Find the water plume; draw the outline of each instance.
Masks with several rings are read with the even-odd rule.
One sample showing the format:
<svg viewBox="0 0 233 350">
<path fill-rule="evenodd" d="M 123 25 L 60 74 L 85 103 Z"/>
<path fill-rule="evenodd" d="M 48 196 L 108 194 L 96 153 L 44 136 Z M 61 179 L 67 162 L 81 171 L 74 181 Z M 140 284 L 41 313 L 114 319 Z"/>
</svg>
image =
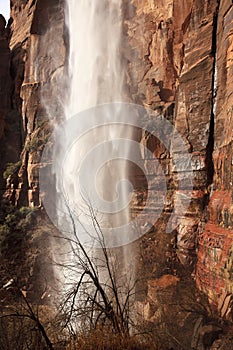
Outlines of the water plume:
<svg viewBox="0 0 233 350">
<path fill-rule="evenodd" d="M 66 21 L 69 32 L 69 74 L 68 78 L 69 94 L 64 110 L 67 123 L 71 124 L 74 119 L 79 130 L 85 130 L 86 120 L 93 118 L 93 128 L 87 132 L 83 132 L 72 144 L 72 148 L 68 146 L 72 131 L 68 128 L 59 134 L 60 142 L 59 146 L 66 154 L 62 167 L 62 179 L 57 185 L 58 192 L 62 189 L 66 202 L 69 207 L 69 214 L 76 218 L 75 223 L 78 237 L 87 248 L 93 259 L 102 260 L 100 250 L 94 250 L 107 242 L 107 248 L 123 246 L 125 239 L 119 235 L 116 240 L 109 238 L 113 230 L 126 224 L 130 221 L 129 209 L 130 195 L 132 191 L 132 186 L 128 180 L 128 163 L 126 159 L 130 159 L 130 147 L 122 141 L 132 139 L 132 127 L 117 122 L 122 113 L 121 104 L 116 108 L 105 109 L 102 121 L 100 119 L 98 106 L 107 103 L 121 102 L 128 100 L 125 93 L 126 77 L 126 68 L 123 63 L 122 49 L 123 32 L 122 3 L 118 0 L 68 0 L 66 6 Z M 125 247 L 120 249 L 122 263 L 117 272 L 119 279 L 122 274 L 127 275 L 126 263 L 133 260 L 133 251 Z M 64 221 L 61 225 L 66 233 L 73 230 L 70 224 Z M 135 269 L 131 266 L 130 282 Z M 86 110 L 86 118 L 80 116 Z M 119 253 L 108 251 L 112 256 Z M 58 213 L 63 222 L 64 217 Z M 92 219 L 96 220 L 97 228 Z M 105 278 L 103 272 L 101 278 Z"/>
</svg>

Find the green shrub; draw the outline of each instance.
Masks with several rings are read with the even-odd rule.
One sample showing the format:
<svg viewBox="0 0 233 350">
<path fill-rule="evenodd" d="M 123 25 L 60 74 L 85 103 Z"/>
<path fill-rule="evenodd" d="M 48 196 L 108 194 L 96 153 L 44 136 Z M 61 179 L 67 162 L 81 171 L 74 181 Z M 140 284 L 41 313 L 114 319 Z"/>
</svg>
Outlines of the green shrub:
<svg viewBox="0 0 233 350">
<path fill-rule="evenodd" d="M 39 148 L 40 144 L 40 140 L 38 138 L 34 138 L 32 139 L 28 142 L 27 143 L 25 148 L 27 152 L 28 150 L 28 152 L 31 151 L 35 151 Z"/>
<path fill-rule="evenodd" d="M 10 232 L 10 231 L 9 227 L 5 224 L 6 225 L 2 224 L 4 225 L 0 225 L 0 243 Z"/>
<path fill-rule="evenodd" d="M 6 225 L 10 228 L 16 226 L 18 222 L 18 219 L 16 215 L 14 214 L 8 214 L 5 219 L 5 225 Z"/>
<path fill-rule="evenodd" d="M 47 126 L 49 123 L 49 117 L 47 116 L 43 116 L 45 117 L 40 116 L 39 120 L 37 117 L 36 122 L 36 128 L 40 128 L 43 127 L 43 128 L 47 127 Z"/>
<path fill-rule="evenodd" d="M 20 209 L 16 209 L 12 207 L 11 210 L 6 210 L 3 216 L 0 221 L 0 253 L 6 247 L 14 243 L 18 243 L 26 239 L 27 239 L 27 232 L 29 228 L 33 225 L 36 215 L 35 213 L 36 209 L 32 209 L 27 207 L 21 207 Z"/>
<path fill-rule="evenodd" d="M 26 151 L 31 152 L 39 150 L 41 150 L 47 142 L 49 138 L 49 135 L 45 135 L 42 137 L 36 137 L 32 138 L 28 143 L 27 141 L 26 148 L 25 146 Z"/>
<path fill-rule="evenodd" d="M 18 211 L 19 215 L 22 217 L 24 217 L 29 214 L 33 211 L 34 211 L 34 209 L 27 207 L 21 207 Z"/>
<path fill-rule="evenodd" d="M 3 174 L 3 178 L 6 179 L 11 175 L 12 175 L 19 171 L 20 167 L 22 163 L 21 159 L 20 161 L 19 161 L 15 163 L 9 163 L 8 162 L 7 167 Z"/>
</svg>

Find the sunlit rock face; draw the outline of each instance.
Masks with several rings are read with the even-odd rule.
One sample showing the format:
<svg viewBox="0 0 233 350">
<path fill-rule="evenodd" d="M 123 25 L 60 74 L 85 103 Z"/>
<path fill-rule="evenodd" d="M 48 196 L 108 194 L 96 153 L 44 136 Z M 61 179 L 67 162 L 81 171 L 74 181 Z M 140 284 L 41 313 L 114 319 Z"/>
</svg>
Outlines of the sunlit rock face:
<svg viewBox="0 0 233 350">
<path fill-rule="evenodd" d="M 63 76 L 65 70 L 67 57 L 66 42 L 67 38 L 64 17 L 65 8 L 62 0 L 55 1 L 13 0 L 9 1 L 11 8 L 11 17 L 5 30 L 5 22 L 0 16 L 0 52 L 1 56 L 0 67 L 0 146 L 1 199 L 1 219 L 3 220 L 9 202 L 22 211 L 28 206 L 34 221 L 27 227 L 28 233 L 24 235 L 24 228 L 21 227 L 22 241 L 16 244 L 13 237 L 8 238 L 8 251 L 1 250 L 1 285 L 8 275 L 8 270 L 3 273 L 6 264 L 11 274 L 16 274 L 19 278 L 19 282 L 29 299 L 41 303 L 42 299 L 49 303 L 49 297 L 43 295 L 45 289 L 49 290 L 55 285 L 53 271 L 51 264 L 51 253 L 50 236 L 53 228 L 45 228 L 47 224 L 45 212 L 41 210 L 32 211 L 34 207 L 40 207 L 39 192 L 39 169 L 42 151 L 51 133 L 50 119 L 56 123 L 63 115 L 63 106 L 65 98 L 65 92 Z M 20 227 L 20 218 L 17 223 Z M 15 226 L 15 232 L 19 229 Z"/>
<path fill-rule="evenodd" d="M 216 1 L 204 2 L 206 1 L 163 1 L 159 2 L 147 1 L 142 2 L 132 1 L 134 8 L 134 17 L 128 21 L 128 30 L 132 51 L 131 60 L 129 65 L 134 88 L 133 92 L 135 101 L 156 110 L 170 120 L 185 140 L 187 148 L 191 154 L 194 174 L 194 189 L 191 204 L 185 218 L 177 228 L 177 255 L 180 262 L 186 266 L 191 266 L 195 263 L 196 245 L 196 239 L 198 235 L 198 224 L 208 197 L 207 189 L 208 183 L 212 181 L 211 176 L 211 147 L 210 142 L 212 137 L 211 122 L 213 105 L 212 104 L 214 67 L 213 39 L 214 23 L 214 15 L 217 5 Z M 170 154 L 165 155 L 164 150 L 159 151 L 155 144 L 147 135 L 147 140 L 141 140 L 154 150 L 155 157 L 159 158 L 165 169 L 170 192 L 174 194 L 179 185 L 177 181 Z M 175 206 L 179 214 L 179 204 L 176 200 L 176 196 L 172 196 L 170 210 Z M 182 150 L 179 150 L 180 154 L 182 157 Z"/>
<path fill-rule="evenodd" d="M 229 293 L 233 293 L 232 276 L 232 253 L 233 243 L 232 239 L 233 215 L 233 197 L 232 193 L 233 185 L 233 177 L 232 173 L 233 169 L 233 149 L 232 145 L 233 133 L 233 115 L 232 107 L 233 103 L 232 88 L 233 81 L 232 64 L 232 47 L 233 43 L 232 26 L 233 6 L 227 1 L 221 1 L 219 10 L 216 43 L 216 69 L 217 75 L 216 79 L 217 83 L 215 115 L 214 142 L 213 160 L 214 164 L 214 176 L 208 208 L 207 224 L 203 228 L 199 237 L 199 244 L 197 270 L 198 285 L 206 291 L 217 303 L 219 294 Z M 232 318 L 232 313 L 229 308 L 228 313 L 228 318 Z"/>
<path fill-rule="evenodd" d="M 176 230 L 176 258 L 181 264 L 187 267 L 191 265 L 196 272 L 198 286 L 217 302 L 218 296 L 226 290 L 232 292 L 231 274 L 232 226 L 232 87 L 232 21 L 232 5 L 227 1 L 138 1 L 131 1 L 132 7 L 128 14 L 127 28 L 130 39 L 131 50 L 129 67 L 133 84 L 133 93 L 135 101 L 158 111 L 171 120 L 187 142 L 187 146 L 192 156 L 194 176 L 194 186 L 192 202 L 186 215 Z M 178 185 L 169 156 L 164 154 L 147 135 L 147 139 L 142 141 L 150 146 L 167 171 L 167 179 L 176 189 Z M 163 224 L 157 223 L 156 232 L 164 229 Z M 161 247 L 158 242 L 159 259 L 161 263 Z M 164 256 L 173 255 L 164 249 Z M 140 211 L 140 202 L 134 205 Z M 173 245 L 167 240 L 167 249 Z M 156 248 L 151 244 L 151 250 L 157 252 Z M 172 205 L 176 205 L 175 196 Z"/>
<path fill-rule="evenodd" d="M 23 205 L 36 206 L 40 204 L 39 201 L 38 172 L 41 153 L 46 142 L 47 142 L 50 130 L 48 119 L 57 120 L 62 117 L 62 107 L 65 99 L 63 73 L 64 75 L 66 56 L 66 33 L 64 19 L 64 1 L 45 1 L 41 0 L 36 2 L 31 0 L 29 1 L 11 1 L 11 31 L 10 38 L 11 60 L 11 71 L 13 82 L 12 107 L 15 113 L 20 119 L 20 125 L 21 133 L 19 137 L 21 144 L 21 157 L 22 163 L 16 180 L 9 178 L 5 197 L 9 199 L 14 204 L 19 206 Z"/>
</svg>

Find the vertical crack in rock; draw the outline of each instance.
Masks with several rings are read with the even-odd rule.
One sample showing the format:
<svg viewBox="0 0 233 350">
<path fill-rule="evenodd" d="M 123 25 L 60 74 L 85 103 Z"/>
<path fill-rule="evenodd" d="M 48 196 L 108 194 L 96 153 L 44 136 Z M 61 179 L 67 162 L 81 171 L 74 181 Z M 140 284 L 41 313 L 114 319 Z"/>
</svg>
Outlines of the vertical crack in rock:
<svg viewBox="0 0 233 350">
<path fill-rule="evenodd" d="M 214 149 L 214 136 L 216 107 L 217 91 L 217 35 L 218 21 L 220 4 L 221 0 L 217 0 L 216 9 L 214 14 L 213 23 L 212 46 L 213 65 L 212 84 L 211 108 L 209 136 L 208 142 L 206 150 L 206 158 L 207 178 L 207 187 L 213 183 L 214 171 L 213 153 Z"/>
</svg>

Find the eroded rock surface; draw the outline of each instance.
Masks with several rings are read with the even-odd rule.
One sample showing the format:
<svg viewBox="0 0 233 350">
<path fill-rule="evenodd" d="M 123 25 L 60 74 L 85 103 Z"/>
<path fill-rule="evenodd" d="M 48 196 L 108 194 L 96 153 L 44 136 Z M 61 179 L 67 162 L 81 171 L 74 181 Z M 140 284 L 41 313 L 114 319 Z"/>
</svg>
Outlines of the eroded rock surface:
<svg viewBox="0 0 233 350">
<path fill-rule="evenodd" d="M 33 207 L 40 204 L 39 196 L 38 173 L 41 155 L 43 148 L 47 141 L 50 133 L 50 120 L 59 120 L 62 115 L 62 107 L 65 97 L 64 93 L 60 93 L 64 88 L 64 83 L 63 76 L 67 54 L 65 40 L 66 42 L 66 33 L 64 19 L 64 0 L 46 2 L 43 0 L 36 1 L 11 1 L 11 15 L 12 19 L 10 44 L 13 85 L 13 92 L 12 101 L 14 109 L 19 113 L 21 120 L 21 156 L 22 164 L 18 172 L 18 181 L 13 181 L 9 178 L 7 192 L 5 196 L 8 199 L 15 205 L 19 206 L 26 205 Z"/>
<path fill-rule="evenodd" d="M 192 156 L 192 167 L 194 174 L 194 186 L 192 199 L 188 212 L 177 229 L 176 235 L 177 241 L 177 257 L 184 266 L 195 264 L 197 257 L 197 275 L 200 287 L 214 289 L 214 285 L 210 286 L 210 281 L 205 282 L 205 278 L 216 278 L 223 281 L 217 288 L 216 298 L 224 288 L 231 288 L 229 278 L 228 283 L 223 275 L 230 264 L 229 260 L 231 245 L 232 209 L 232 102 L 232 50 L 232 4 L 228 1 L 202 1 L 198 0 L 186 1 L 131 1 L 134 8 L 134 13 L 127 23 L 132 51 L 129 66 L 134 88 L 133 92 L 134 100 L 141 103 L 162 114 L 172 122 L 185 140 L 186 146 Z M 175 187 L 174 194 L 179 185 L 176 181 L 176 176 L 169 155 L 165 155 L 163 150 L 155 146 L 153 152 L 161 163 L 166 165 L 166 177 Z M 153 141 L 146 135 L 142 139 L 142 143 L 151 147 Z M 213 255 L 222 257 L 217 262 Z M 210 241 L 217 241 L 210 245 Z M 179 154 L 182 158 L 182 149 Z M 195 256 L 198 249 L 198 257 Z"/>
<path fill-rule="evenodd" d="M 1 286 L 7 281 L 8 275 L 17 275 L 19 286 L 31 301 L 39 303 L 48 302 L 51 289 L 54 284 L 53 268 L 51 264 L 51 238 L 53 227 L 48 228 L 49 222 L 44 211 L 36 208 L 40 207 L 41 203 L 39 197 L 39 169 L 42 151 L 51 133 L 50 120 L 57 121 L 62 117 L 62 106 L 65 98 L 63 77 L 67 55 L 66 46 L 66 31 L 64 21 L 64 0 L 49 1 L 39 0 L 11 0 L 11 17 L 8 27 L 4 29 L 5 24 L 0 16 L 0 51 L 1 55 L 0 70 L 0 107 L 1 177 L 2 192 L 1 223 Z M 30 224 L 30 217 L 34 218 Z M 12 206 L 16 207 L 14 212 Z"/>
<path fill-rule="evenodd" d="M 232 47 L 233 39 L 232 24 L 233 8 L 229 1 L 221 1 L 218 16 L 216 43 L 216 93 L 214 113 L 214 133 L 213 137 L 214 143 L 213 157 L 214 167 L 214 176 L 213 183 L 210 190 L 210 201 L 208 207 L 208 214 L 207 223 L 201 230 L 199 237 L 199 244 L 197 270 L 198 285 L 205 290 L 217 303 L 219 295 L 225 292 L 233 293 L 232 278 L 232 255 L 233 239 L 232 235 L 233 217 L 232 173 L 233 169 L 233 164 L 232 160 L 233 152 L 232 143 L 233 131 L 232 104 L 233 104 L 232 89 L 232 83 L 233 79 L 232 70 Z"/>
<path fill-rule="evenodd" d="M 194 178 L 194 186 L 191 203 L 185 216 L 170 239 L 165 237 L 166 220 L 176 204 L 178 216 L 182 209 L 176 201 L 176 192 L 179 187 L 169 154 L 156 145 L 155 139 L 147 135 L 142 135 L 142 144 L 149 146 L 164 167 L 170 197 L 164 209 L 163 219 L 156 223 L 154 233 L 143 238 L 143 249 L 145 255 L 141 262 L 143 270 L 147 269 L 147 274 L 156 279 L 167 273 L 183 275 L 188 271 L 197 282 L 197 286 L 208 295 L 212 304 L 218 305 L 219 297 L 226 294 L 230 296 L 232 292 L 232 142 L 232 22 L 233 7 L 230 1 L 204 1 L 199 0 L 185 1 L 132 1 L 131 17 L 127 22 L 132 52 L 129 65 L 133 87 L 133 97 L 135 101 L 151 108 L 170 120 L 185 140 L 187 148 L 191 155 Z M 232 319 L 232 303 L 224 303 L 223 309 L 219 308 L 223 318 Z M 134 212 L 143 208 L 142 190 L 138 188 L 138 194 L 134 198 Z M 178 150 L 180 157 L 182 157 L 182 150 Z M 147 222 L 149 214 L 144 218 Z"/>
<path fill-rule="evenodd" d="M 12 155 L 12 151 L 8 159 L 7 159 L 4 151 L 2 150 L 5 148 L 9 149 L 7 142 L 9 139 L 9 122 L 10 116 L 9 112 L 11 107 L 11 85 L 10 66 L 11 62 L 10 55 L 10 51 L 8 41 L 8 33 L 6 27 L 6 21 L 4 17 L 0 14 L 0 54 L 1 58 L 0 69 L 0 149 L 0 173 L 2 174 L 5 169 L 6 161 L 10 160 Z M 0 177 L 0 186 L 1 196 L 5 188 L 3 180 L 1 175 Z M 19 156 L 19 154 L 16 155 Z"/>
</svg>

